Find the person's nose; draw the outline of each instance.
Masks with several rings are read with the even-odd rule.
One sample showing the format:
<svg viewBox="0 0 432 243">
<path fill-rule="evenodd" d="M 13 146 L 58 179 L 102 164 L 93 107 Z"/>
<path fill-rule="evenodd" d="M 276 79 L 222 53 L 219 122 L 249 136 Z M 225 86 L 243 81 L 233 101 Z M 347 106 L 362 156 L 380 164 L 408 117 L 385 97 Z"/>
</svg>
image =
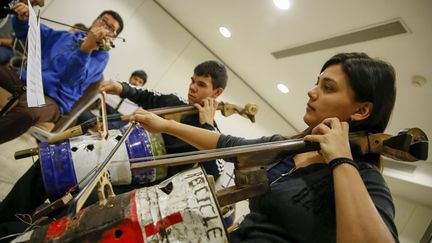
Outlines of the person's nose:
<svg viewBox="0 0 432 243">
<path fill-rule="evenodd" d="M 312 89 L 307 92 L 309 93 L 307 93 L 309 98 L 313 100 L 315 100 L 317 97 L 316 87 L 312 88 Z"/>
<path fill-rule="evenodd" d="M 196 84 L 192 82 L 189 87 L 189 88 L 192 92 L 196 92 L 197 90 L 197 85 Z"/>
</svg>

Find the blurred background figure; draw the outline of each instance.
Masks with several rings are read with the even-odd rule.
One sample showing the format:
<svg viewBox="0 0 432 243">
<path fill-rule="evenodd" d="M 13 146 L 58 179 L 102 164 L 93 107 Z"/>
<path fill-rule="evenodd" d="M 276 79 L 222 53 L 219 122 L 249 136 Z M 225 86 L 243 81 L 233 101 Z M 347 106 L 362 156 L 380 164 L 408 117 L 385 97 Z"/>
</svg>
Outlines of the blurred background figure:
<svg viewBox="0 0 432 243">
<path fill-rule="evenodd" d="M 77 23 L 73 25 L 68 31 L 73 32 L 83 31 L 88 29 L 87 26 L 82 23 Z"/>
</svg>

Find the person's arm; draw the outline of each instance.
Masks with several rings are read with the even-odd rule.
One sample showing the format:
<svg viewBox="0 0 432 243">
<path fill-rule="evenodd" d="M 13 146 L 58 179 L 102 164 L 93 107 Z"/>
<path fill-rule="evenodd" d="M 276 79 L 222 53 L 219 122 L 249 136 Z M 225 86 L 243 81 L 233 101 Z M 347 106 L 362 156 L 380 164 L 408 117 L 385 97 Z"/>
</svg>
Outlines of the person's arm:
<svg viewBox="0 0 432 243">
<path fill-rule="evenodd" d="M 76 48 L 65 51 L 60 54 L 65 57 L 57 57 L 58 65 L 64 65 L 64 70 L 60 75 L 60 79 L 63 84 L 71 86 L 75 86 L 81 84 L 82 82 L 89 81 L 93 82 L 101 80 L 103 77 L 103 72 L 109 60 L 109 56 L 108 52 L 98 49 L 97 44 L 100 41 L 107 35 L 108 31 L 100 27 L 94 27 L 88 32 L 86 37 L 80 47 L 81 48 Z M 49 28 L 41 24 L 41 36 L 56 41 L 60 38 L 75 38 L 73 33 L 67 33 L 51 30 L 51 34 Z M 53 48 L 51 43 L 47 43 L 45 48 Z M 43 45 L 45 38 L 42 38 Z M 47 34 L 43 33 L 47 30 Z"/>
<path fill-rule="evenodd" d="M 333 168 L 332 172 L 335 196 L 336 216 L 336 236 L 337 242 L 394 242 L 394 239 L 389 229 L 382 218 L 369 194 L 357 168 L 348 163 L 342 163 Z M 349 127 L 347 122 L 341 122 L 336 118 L 326 119 L 312 130 L 312 135 L 305 136 L 304 141 L 319 142 L 321 148 L 320 153 L 327 164 L 337 158 L 345 158 L 349 160 L 353 158 L 351 152 L 348 139 Z"/>
<path fill-rule="evenodd" d="M 63 64 L 65 67 L 64 71 L 60 74 L 60 79 L 61 83 L 70 86 L 74 86 L 79 85 L 86 81 L 96 82 L 103 79 L 103 72 L 109 60 L 109 56 L 107 52 L 103 51 L 99 51 L 96 55 L 92 55 L 88 53 L 84 52 L 79 49 L 76 49 L 67 54 L 67 58 L 62 60 L 66 60 Z"/>
<path fill-rule="evenodd" d="M 256 139 L 248 139 L 222 134 L 208 130 L 184 124 L 171 120 L 167 120 L 152 113 L 141 109 L 138 109 L 130 118 L 130 120 L 139 122 L 148 132 L 157 133 L 165 133 L 177 137 L 201 150 L 205 150 L 218 148 L 231 147 L 243 145 L 255 144 L 281 140 L 285 139 L 280 135 L 276 135 L 258 138 Z"/>
<path fill-rule="evenodd" d="M 7 38 L 0 38 L 0 46 L 4 46 L 11 47 L 13 42 L 13 39 L 9 37 L 5 37 Z"/>
<path fill-rule="evenodd" d="M 357 169 L 347 164 L 342 164 L 333 169 L 333 180 L 335 193 L 337 236 L 337 242 L 394 242 L 394 239 L 372 199 Z"/>
<path fill-rule="evenodd" d="M 126 98 L 130 100 L 141 107 L 145 109 L 151 109 L 184 105 L 186 104 L 177 96 L 173 94 L 162 94 L 145 89 L 135 88 L 124 82 L 119 82 L 111 80 L 107 80 L 102 82 L 99 88 L 99 92 L 105 92 L 109 94 L 119 95 L 122 98 Z"/>
<path fill-rule="evenodd" d="M 162 133 L 166 133 L 179 138 L 184 141 L 201 150 L 213 149 L 216 148 L 217 144 L 220 134 L 216 132 L 180 123 L 173 120 L 167 120 L 160 117 L 150 112 L 143 110 L 137 110 L 130 118 L 130 120 L 139 122 L 147 131 L 152 132 Z"/>
</svg>

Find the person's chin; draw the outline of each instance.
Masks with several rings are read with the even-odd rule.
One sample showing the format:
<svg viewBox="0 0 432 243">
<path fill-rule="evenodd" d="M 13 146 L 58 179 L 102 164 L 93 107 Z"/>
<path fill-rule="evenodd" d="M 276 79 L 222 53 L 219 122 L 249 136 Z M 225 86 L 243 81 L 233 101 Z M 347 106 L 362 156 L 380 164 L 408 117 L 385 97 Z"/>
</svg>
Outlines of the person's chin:
<svg viewBox="0 0 432 243">
<path fill-rule="evenodd" d="M 312 120 L 313 122 L 313 118 L 306 113 L 303 118 L 303 120 L 305 123 L 306 124 L 309 126 L 313 123 Z"/>
<path fill-rule="evenodd" d="M 188 95 L 188 101 L 190 105 L 191 103 L 191 105 L 195 103 L 196 103 L 196 101 L 195 97 Z"/>
</svg>

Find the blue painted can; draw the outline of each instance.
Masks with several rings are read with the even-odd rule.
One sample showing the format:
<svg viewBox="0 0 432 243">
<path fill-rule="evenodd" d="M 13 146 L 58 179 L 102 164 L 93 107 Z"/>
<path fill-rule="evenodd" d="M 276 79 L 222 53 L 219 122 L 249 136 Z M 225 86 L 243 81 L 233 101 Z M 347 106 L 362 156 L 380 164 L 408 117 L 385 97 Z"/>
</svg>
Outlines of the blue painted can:
<svg viewBox="0 0 432 243">
<path fill-rule="evenodd" d="M 73 187 L 77 193 L 87 182 L 87 176 L 89 172 L 102 163 L 123 135 L 125 130 L 126 129 L 108 131 L 110 135 L 108 140 L 102 140 L 96 135 L 85 135 L 69 139 L 64 141 L 51 144 L 44 142 L 39 145 L 39 155 L 41 163 L 42 174 L 47 194 L 51 201 L 55 200 L 61 197 Z M 144 184 L 149 183 L 166 177 L 167 173 L 165 168 L 131 169 L 129 164 L 143 161 L 128 162 L 130 159 L 155 156 L 165 154 L 165 149 L 161 135 L 148 133 L 141 127 L 136 127 L 123 144 L 113 156 L 112 161 L 108 167 L 111 182 L 113 185 Z"/>
<path fill-rule="evenodd" d="M 42 171 L 43 178 L 46 192 L 48 196 L 51 201 L 55 200 L 61 197 L 71 188 L 77 185 L 77 179 L 74 168 L 72 158 L 69 141 L 64 141 L 54 144 L 49 144 L 46 142 L 42 142 L 39 146 L 39 154 Z"/>
<path fill-rule="evenodd" d="M 151 134 L 146 132 L 144 128 L 137 126 L 131 133 L 128 138 L 125 142 L 129 158 L 132 159 L 147 157 L 151 157 L 166 154 L 165 147 L 161 145 L 162 136 L 159 134 Z M 132 183 L 137 184 L 145 184 L 153 182 L 157 180 L 164 179 L 167 174 L 167 169 L 162 167 L 153 168 L 137 169 L 132 170 Z M 131 161 L 131 164 L 136 163 L 144 162 L 150 160 L 140 160 L 136 161 Z M 126 132 L 127 126 L 120 129 L 123 135 Z"/>
</svg>

